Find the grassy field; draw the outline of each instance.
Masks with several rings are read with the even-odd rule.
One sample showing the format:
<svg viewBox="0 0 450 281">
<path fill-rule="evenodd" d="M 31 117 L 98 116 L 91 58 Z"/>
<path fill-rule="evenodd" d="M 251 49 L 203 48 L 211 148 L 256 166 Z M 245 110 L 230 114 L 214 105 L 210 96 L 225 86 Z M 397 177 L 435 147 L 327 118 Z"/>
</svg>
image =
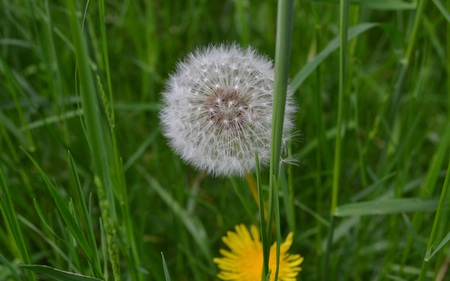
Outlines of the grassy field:
<svg viewBox="0 0 450 281">
<path fill-rule="evenodd" d="M 210 176 L 185 163 L 171 149 L 161 131 L 159 112 L 165 83 L 179 61 L 200 46 L 235 42 L 242 46 L 251 46 L 274 61 L 276 52 L 282 56 L 289 53 L 277 46 L 277 2 L 273 0 L 198 1 L 73 1 L 26 1 L 2 0 L 0 8 L 0 280 L 166 280 L 217 280 L 219 270 L 213 260 L 225 246 L 221 238 L 239 224 L 260 226 L 260 212 L 249 188 L 258 175 L 262 179 L 258 186 L 265 201 L 273 190 L 269 167 L 244 178 Z M 351 1 L 324 0 L 320 1 L 294 1 L 292 29 L 289 64 L 289 82 L 299 109 L 295 116 L 295 137 L 288 143 L 277 192 L 280 206 L 274 221 L 271 243 L 293 231 L 293 243 L 289 252 L 304 256 L 298 280 L 450 280 L 450 210 L 450 0 L 415 0 Z"/>
</svg>

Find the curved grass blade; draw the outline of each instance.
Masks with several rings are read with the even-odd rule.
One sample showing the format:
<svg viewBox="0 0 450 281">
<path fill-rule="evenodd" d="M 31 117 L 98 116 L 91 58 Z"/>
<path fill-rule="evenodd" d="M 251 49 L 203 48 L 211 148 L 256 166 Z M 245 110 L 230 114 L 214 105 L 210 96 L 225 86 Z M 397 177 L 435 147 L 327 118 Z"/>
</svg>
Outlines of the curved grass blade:
<svg viewBox="0 0 450 281">
<path fill-rule="evenodd" d="M 278 280 L 280 257 L 280 246 L 281 242 L 280 227 L 279 200 L 278 193 L 280 172 L 279 171 L 282 142 L 282 136 L 287 94 L 288 90 L 289 70 L 292 39 L 294 0 L 279 0 L 277 7 L 276 44 L 275 51 L 275 64 L 273 108 L 271 142 L 269 186 L 268 223 L 266 227 L 267 234 L 271 231 L 272 213 L 272 207 L 274 212 L 274 217 L 276 229 L 276 262 L 274 276 L 274 280 Z"/>
<path fill-rule="evenodd" d="M 424 261 L 427 262 L 439 251 L 450 241 L 450 231 L 445 237 L 434 250 L 431 247 L 429 250 L 426 254 Z M 432 252 L 430 251 L 433 250 Z"/>
<path fill-rule="evenodd" d="M 41 265 L 20 265 L 20 267 L 25 269 L 51 278 L 58 281 L 101 281 L 104 279 L 100 279 L 92 277 L 71 272 L 60 270 L 52 267 Z"/>
<path fill-rule="evenodd" d="M 313 59 L 306 64 L 295 76 L 290 83 L 290 87 L 292 91 L 296 91 L 306 79 L 317 67 L 324 60 L 334 51 L 340 47 L 340 39 L 338 35 Z M 351 40 L 362 33 L 370 29 L 379 25 L 380 24 L 374 23 L 363 23 L 352 27 L 348 29 L 348 33 L 347 40 Z"/>
<path fill-rule="evenodd" d="M 193 239 L 206 259 L 206 260 L 211 261 L 212 259 L 212 255 L 209 248 L 207 247 L 207 243 L 204 242 L 208 240 L 207 238 L 206 231 L 201 223 L 197 218 L 198 217 L 193 216 L 183 209 L 180 205 L 159 183 L 152 177 L 142 169 L 138 169 L 142 174 L 145 178 L 149 184 L 156 192 L 165 203 L 170 207 L 172 211 L 181 221 L 192 236 Z"/>
</svg>

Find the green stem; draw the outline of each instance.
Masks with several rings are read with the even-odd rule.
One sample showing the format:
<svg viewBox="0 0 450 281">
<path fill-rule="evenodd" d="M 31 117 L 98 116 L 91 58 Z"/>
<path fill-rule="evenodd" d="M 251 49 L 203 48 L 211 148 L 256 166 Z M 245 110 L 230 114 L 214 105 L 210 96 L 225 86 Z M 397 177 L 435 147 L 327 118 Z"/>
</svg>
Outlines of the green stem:
<svg viewBox="0 0 450 281">
<path fill-rule="evenodd" d="M 264 207 L 265 202 L 262 188 L 261 179 L 259 159 L 257 154 L 255 154 L 256 166 L 256 181 L 258 193 L 259 207 L 259 213 L 261 225 L 260 229 L 263 251 L 263 268 L 262 272 L 261 281 L 265 281 L 265 277 L 266 277 L 269 271 L 268 265 L 270 249 L 270 245 L 267 238 L 266 227 L 266 221 Z"/>
<path fill-rule="evenodd" d="M 270 238 L 272 212 L 274 207 L 277 214 L 276 221 L 278 230 L 279 226 L 278 193 L 276 184 L 279 177 L 279 169 L 281 154 L 282 140 L 286 98 L 287 96 L 289 72 L 289 65 L 292 35 L 293 13 L 293 0 L 278 0 L 277 24 L 275 62 L 274 93 L 271 147 L 270 172 L 269 187 L 269 200 L 268 223 L 266 228 L 266 232 Z M 275 275 L 275 280 L 277 280 L 279 257 L 279 246 L 281 238 L 277 230 L 277 265 Z M 264 264 L 268 267 L 268 260 L 264 260 Z M 266 254 L 271 249 L 263 249 Z M 275 204 L 271 201 L 276 200 Z"/>
<path fill-rule="evenodd" d="M 407 49 L 403 61 L 404 64 L 408 65 L 412 55 L 417 37 L 418 31 L 421 21 L 424 10 L 425 2 L 424 0 L 418 0 L 417 8 L 415 17 L 412 30 L 411 33 L 408 43 Z"/>
<path fill-rule="evenodd" d="M 340 46 L 341 44 L 339 55 L 340 64 L 339 69 L 339 91 L 338 102 L 337 125 L 337 132 L 335 146 L 335 150 L 333 174 L 332 196 L 331 209 L 331 215 L 333 215 L 336 209 L 338 201 L 339 182 L 340 178 L 342 135 L 341 133 L 343 120 L 344 94 L 346 88 L 347 50 L 348 12 L 349 4 L 349 0 L 340 0 Z"/>
<path fill-rule="evenodd" d="M 346 87 L 347 54 L 348 21 L 349 7 L 349 0 L 340 0 L 340 42 L 339 63 L 340 61 L 339 70 L 339 91 L 338 102 L 337 125 L 337 132 L 336 136 L 335 149 L 333 173 L 332 193 L 331 204 L 331 228 L 329 234 L 325 263 L 323 280 L 327 280 L 329 273 L 329 261 L 331 253 L 333 234 L 333 228 L 335 221 L 334 213 L 337 207 L 338 201 L 339 186 L 341 167 L 342 131 L 344 98 L 344 94 Z"/>
</svg>

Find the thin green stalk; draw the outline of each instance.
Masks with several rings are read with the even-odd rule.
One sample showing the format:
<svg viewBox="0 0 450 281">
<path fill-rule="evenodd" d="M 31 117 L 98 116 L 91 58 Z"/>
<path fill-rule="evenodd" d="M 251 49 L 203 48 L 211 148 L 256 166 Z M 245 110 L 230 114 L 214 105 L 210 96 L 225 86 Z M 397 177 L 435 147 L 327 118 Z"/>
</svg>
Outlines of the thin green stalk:
<svg viewBox="0 0 450 281">
<path fill-rule="evenodd" d="M 339 91 L 338 102 L 337 125 L 337 132 L 335 144 L 334 166 L 333 171 L 332 197 L 331 206 L 331 215 L 334 215 L 338 202 L 338 198 L 340 175 L 342 145 L 342 128 L 344 108 L 344 97 L 346 86 L 347 54 L 347 42 L 348 20 L 349 0 L 340 0 L 340 46 L 339 58 L 340 62 L 339 71 Z"/>
<path fill-rule="evenodd" d="M 271 148 L 270 170 L 269 189 L 268 223 L 266 229 L 268 236 L 271 230 L 271 220 L 274 206 L 277 217 L 275 219 L 278 229 L 280 220 L 279 215 L 278 195 L 277 184 L 279 176 L 279 169 L 281 154 L 282 138 L 285 108 L 288 86 L 290 56 L 292 35 L 293 15 L 293 0 L 278 0 L 277 25 L 275 59 L 274 97 L 273 108 Z M 275 280 L 277 280 L 279 259 L 279 248 L 281 239 L 279 231 L 277 231 L 277 261 L 276 265 Z M 270 251 L 270 249 L 263 249 L 264 253 Z M 263 262 L 268 265 L 268 259 Z M 273 200 L 277 203 L 272 202 Z"/>
<path fill-rule="evenodd" d="M 445 224 L 444 217 L 445 219 L 445 206 L 447 201 L 448 191 L 450 184 L 450 164 L 449 162 L 447 169 L 446 175 L 443 187 L 441 193 L 438 208 L 435 217 L 431 233 L 428 240 L 427 248 L 424 260 L 423 260 L 421 269 L 418 281 L 426 280 L 425 279 L 429 263 L 429 259 L 427 256 L 433 249 L 436 245 L 435 246 L 436 240 L 435 242 L 437 232 L 441 224 Z"/>
<path fill-rule="evenodd" d="M 270 249 L 270 244 L 268 240 L 266 229 L 266 221 L 264 207 L 265 202 L 262 188 L 261 179 L 259 159 L 257 154 L 255 154 L 256 168 L 256 181 L 258 193 L 259 205 L 259 210 L 260 222 L 261 226 L 260 229 L 263 251 L 263 265 L 262 276 L 261 281 L 265 281 L 265 277 L 266 277 L 269 271 L 268 263 L 270 251 L 266 251 L 266 249 Z"/>
<path fill-rule="evenodd" d="M 366 170 L 365 151 L 360 137 L 357 137 L 356 141 L 357 141 L 358 160 L 360 168 L 359 167 L 360 173 L 361 185 L 364 187 L 368 187 L 367 180 Z M 355 92 L 354 99 L 355 123 L 357 130 L 357 134 L 359 134 L 360 123 L 359 114 L 360 116 L 359 103 L 359 95 L 360 97 L 359 87 L 356 87 Z"/>
<path fill-rule="evenodd" d="M 346 87 L 347 56 L 348 17 L 349 11 L 349 0 L 340 0 L 340 40 L 339 63 L 339 91 L 338 102 L 337 125 L 337 131 L 335 145 L 335 149 L 333 173 L 332 193 L 331 204 L 331 215 L 332 225 L 329 234 L 325 263 L 322 280 L 327 280 L 329 275 L 329 261 L 331 254 L 333 235 L 333 228 L 335 219 L 334 216 L 338 202 L 338 197 L 341 168 L 342 138 L 342 129 L 344 106 L 344 94 Z"/>
<path fill-rule="evenodd" d="M 276 241 L 277 239 L 276 246 L 276 265 L 275 276 L 274 280 L 277 281 L 278 279 L 279 272 L 280 256 L 281 236 L 280 214 L 279 200 L 276 198 L 280 198 L 278 193 L 280 184 L 279 178 L 277 182 L 276 180 L 276 184 L 273 189 L 274 193 L 274 197 L 278 200 L 274 200 L 274 208 L 276 236 Z"/>
<path fill-rule="evenodd" d="M 315 125 L 317 142 L 318 145 L 316 151 L 316 170 L 315 181 L 316 191 L 315 202 L 317 210 L 323 210 L 323 187 L 322 183 L 323 157 L 324 153 L 323 148 L 326 146 L 325 139 L 322 104 L 322 84 L 320 64 L 319 64 L 315 73 L 316 84 L 314 88 L 315 92 L 313 96 L 314 100 L 315 117 L 316 123 Z M 321 23 L 318 12 L 317 3 L 311 3 L 315 22 L 315 42 L 317 51 L 322 49 L 321 38 Z M 320 259 L 322 248 L 322 238 L 323 226 L 321 222 L 317 219 L 316 229 L 317 227 L 316 242 L 316 251 L 318 260 Z"/>
<path fill-rule="evenodd" d="M 450 146 L 450 122 L 443 129 L 445 133 L 442 136 L 441 142 L 438 147 L 433 156 L 429 165 L 429 168 L 426 173 L 426 177 L 420 187 L 418 197 L 423 198 L 430 197 L 433 193 L 441 170 L 444 163 L 447 152 Z M 404 250 L 403 249 L 402 265 L 405 264 L 410 253 L 413 241 L 413 237 L 408 236 L 406 240 Z M 414 213 L 413 221 L 413 225 L 415 229 L 419 229 L 422 227 L 424 214 L 422 212 Z"/>
<path fill-rule="evenodd" d="M 418 33 L 419 28 L 422 20 L 422 17 L 424 13 L 425 1 L 423 0 L 418 0 L 416 13 L 413 26 L 410 37 L 409 37 L 407 49 L 403 60 L 403 63 L 407 65 L 409 64 L 415 45 Z"/>
</svg>

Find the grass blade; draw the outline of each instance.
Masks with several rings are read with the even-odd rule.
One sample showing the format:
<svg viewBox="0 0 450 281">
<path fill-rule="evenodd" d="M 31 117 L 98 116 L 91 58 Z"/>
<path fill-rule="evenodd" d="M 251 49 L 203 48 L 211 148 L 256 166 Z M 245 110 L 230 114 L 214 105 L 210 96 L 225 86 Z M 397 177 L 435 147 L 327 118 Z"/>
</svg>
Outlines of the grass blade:
<svg viewBox="0 0 450 281">
<path fill-rule="evenodd" d="M 281 242 L 280 225 L 278 189 L 279 170 L 281 154 L 283 127 L 288 87 L 289 72 L 293 21 L 293 0 L 279 0 L 278 2 L 275 61 L 274 94 L 272 124 L 271 153 L 270 163 L 269 186 L 268 221 L 266 228 L 267 233 L 271 232 L 272 208 L 275 210 L 275 218 L 277 239 L 276 254 L 276 268 L 274 273 L 275 281 L 278 279 L 278 274 L 280 258 L 280 248 Z M 265 263 L 269 262 L 266 259 Z"/>
<path fill-rule="evenodd" d="M 328 43 L 328 45 L 313 59 L 307 63 L 305 65 L 293 78 L 290 83 L 290 89 L 295 92 L 303 83 L 306 79 L 332 52 L 338 49 L 341 45 L 340 38 L 336 37 Z M 347 41 L 352 39 L 356 37 L 362 33 L 374 27 L 378 26 L 378 23 L 363 23 L 352 27 L 348 29 L 348 34 Z"/>
<path fill-rule="evenodd" d="M 162 259 L 164 272 L 165 280 L 166 281 L 171 281 L 170 275 L 168 270 L 167 266 L 163 253 L 161 252 Z"/>
<path fill-rule="evenodd" d="M 256 183 L 258 192 L 259 206 L 260 230 L 262 244 L 263 252 L 262 280 L 263 281 L 265 276 L 269 273 L 269 269 L 268 264 L 270 252 L 270 244 L 268 240 L 268 236 L 266 231 L 267 217 L 266 219 L 267 214 L 265 212 L 265 203 L 262 185 L 261 182 L 261 175 L 259 157 L 255 152 L 256 172 Z"/>
<path fill-rule="evenodd" d="M 339 20 L 340 18 L 339 29 L 340 33 L 339 38 L 340 42 L 339 61 L 339 87 L 337 113 L 337 125 L 336 123 L 337 133 L 335 143 L 332 183 L 331 200 L 330 212 L 331 214 L 331 227 L 329 233 L 328 242 L 326 250 L 325 263 L 323 276 L 322 280 L 327 280 L 330 274 L 329 263 L 331 257 L 332 245 L 334 230 L 336 208 L 338 203 L 338 197 L 340 184 L 341 170 L 341 165 L 342 143 L 343 138 L 342 131 L 344 104 L 344 95 L 347 88 L 347 82 L 346 78 L 347 72 L 347 50 L 348 34 L 349 0 L 340 0 L 340 11 Z"/>
<path fill-rule="evenodd" d="M 174 198 L 152 177 L 142 169 L 139 169 L 144 176 L 147 181 L 165 203 L 170 207 L 172 211 L 180 220 L 184 225 L 189 232 L 201 251 L 204 256 L 208 261 L 212 261 L 212 256 L 210 250 L 205 242 L 207 239 L 206 231 L 201 223 L 197 218 L 190 214 L 182 208 Z"/>
<path fill-rule="evenodd" d="M 354 216 L 371 215 L 380 215 L 393 214 L 407 212 L 434 211 L 437 209 L 439 200 L 438 198 L 397 198 L 395 199 L 388 199 L 354 203 L 346 204 L 340 206 L 336 208 L 334 215 L 338 217 Z"/>
<path fill-rule="evenodd" d="M 447 167 L 446 175 L 443 187 L 441 193 L 437 212 L 434 221 L 431 233 L 428 240 L 427 251 L 424 260 L 422 264 L 421 271 L 419 278 L 420 281 L 424 280 L 426 272 L 428 268 L 428 263 L 429 259 L 447 243 L 450 239 L 450 233 L 448 233 L 432 254 L 428 254 L 433 250 L 433 245 L 434 245 L 438 230 L 440 225 L 444 225 L 446 224 L 445 220 L 444 222 L 445 216 L 444 212 L 449 212 L 445 210 L 446 206 L 444 205 L 448 204 L 448 192 L 450 184 L 450 162 Z"/>
<path fill-rule="evenodd" d="M 17 112 L 20 124 L 24 129 L 24 133 L 27 141 L 26 146 L 30 151 L 35 151 L 35 143 L 28 127 L 28 124 L 21 106 L 19 103 L 18 96 L 19 94 L 25 96 L 22 89 L 18 84 L 19 84 L 12 70 L 7 63 L 1 52 L 0 53 L 0 68 L 2 69 L 7 80 L 6 84 L 8 91 L 12 96 Z"/>
<path fill-rule="evenodd" d="M 80 216 L 80 220 L 82 224 L 83 229 L 85 229 L 87 238 L 86 242 L 87 242 L 92 250 L 93 259 L 98 264 L 98 271 L 101 267 L 100 264 L 100 260 L 93 228 L 92 226 L 92 222 L 90 214 L 88 210 L 86 202 L 83 195 L 81 184 L 79 180 L 76 166 L 71 154 L 68 151 L 68 155 L 71 172 L 73 182 L 75 186 L 76 194 L 75 198 L 81 213 Z M 98 276 L 94 274 L 97 277 L 101 277 L 103 276 Z"/>
<path fill-rule="evenodd" d="M 25 269 L 29 271 L 35 272 L 40 274 L 51 278 L 58 281 L 101 281 L 104 279 L 100 279 L 92 277 L 71 272 L 60 270 L 52 267 L 41 265 L 21 265 L 20 267 Z"/>
<path fill-rule="evenodd" d="M 434 3 L 439 10 L 445 18 L 447 21 L 448 22 L 450 23 L 450 13 L 446 10 L 444 6 L 440 1 L 441 0 L 433 0 Z"/>
<path fill-rule="evenodd" d="M 116 232 L 117 216 L 115 204 L 114 192 L 118 192 L 119 173 L 114 173 L 118 178 L 113 178 L 112 167 L 117 163 L 116 152 L 112 145 L 111 137 L 104 119 L 100 111 L 99 96 L 95 85 L 92 71 L 90 67 L 90 61 L 89 54 L 81 27 L 78 20 L 75 2 L 72 0 L 67 2 L 69 13 L 70 24 L 74 43 L 80 86 L 83 113 L 86 129 L 86 136 L 90 147 L 92 160 L 94 164 L 94 180 L 97 190 L 100 203 L 101 212 L 106 234 L 109 255 L 115 281 L 121 280 L 119 256 L 118 246 L 116 240 Z"/>
<path fill-rule="evenodd" d="M 62 217 L 67 227 L 70 231 L 81 248 L 89 263 L 92 267 L 94 275 L 101 278 L 104 277 L 100 267 L 100 263 L 99 259 L 98 254 L 95 254 L 96 248 L 87 241 L 82 231 L 80 225 L 70 211 L 68 202 L 64 199 L 41 168 L 34 159 L 28 152 L 24 151 L 29 158 L 32 162 L 44 181 L 53 198 Z"/>
<path fill-rule="evenodd" d="M 245 197 L 242 191 L 244 189 L 240 188 L 240 187 L 238 183 L 235 178 L 230 178 L 230 181 L 235 192 L 237 196 L 241 202 L 244 208 L 247 213 L 248 217 L 252 220 L 254 220 L 254 216 L 252 210 L 250 209 L 252 209 L 247 200 L 245 200 Z"/>
</svg>

